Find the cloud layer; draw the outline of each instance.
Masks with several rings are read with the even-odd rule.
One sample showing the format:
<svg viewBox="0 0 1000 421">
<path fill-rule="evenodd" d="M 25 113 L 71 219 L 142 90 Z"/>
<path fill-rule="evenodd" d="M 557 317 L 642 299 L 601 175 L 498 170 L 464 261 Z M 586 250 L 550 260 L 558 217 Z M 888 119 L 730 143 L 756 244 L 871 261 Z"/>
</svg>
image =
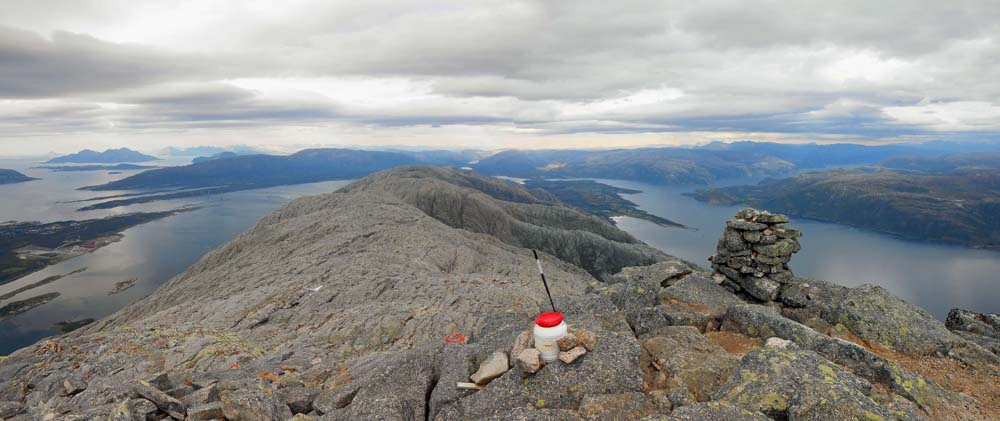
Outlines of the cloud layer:
<svg viewBox="0 0 1000 421">
<path fill-rule="evenodd" d="M 156 139 L 153 143 L 193 144 L 219 138 L 274 145 L 307 143 L 406 144 L 438 134 L 438 147 L 569 146 L 688 142 L 737 138 L 800 141 L 842 139 L 864 141 L 933 138 L 995 138 L 1000 129 L 1000 3 L 993 1 L 926 2 L 922 1 L 844 2 L 641 1 L 347 2 L 170 1 L 164 2 L 10 0 L 0 4 L 0 153 L 38 143 L 36 139 Z"/>
</svg>

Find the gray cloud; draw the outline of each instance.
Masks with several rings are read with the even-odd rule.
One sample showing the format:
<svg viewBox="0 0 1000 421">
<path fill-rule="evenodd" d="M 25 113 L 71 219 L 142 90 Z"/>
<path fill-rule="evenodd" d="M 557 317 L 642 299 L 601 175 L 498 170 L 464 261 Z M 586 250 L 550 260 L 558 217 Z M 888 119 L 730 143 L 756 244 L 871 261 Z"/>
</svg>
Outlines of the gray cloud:
<svg viewBox="0 0 1000 421">
<path fill-rule="evenodd" d="M 0 6 L 0 53 L 0 100 L 32 99 L 34 106 L 0 113 L 0 127 L 67 132 L 113 127 L 134 129 L 336 123 L 392 127 L 444 125 L 476 125 L 522 129 L 539 134 L 684 131 L 759 132 L 848 135 L 872 139 L 895 136 L 975 131 L 989 137 L 1000 114 L 1000 7 L 996 1 L 772 2 L 712 1 L 537 1 L 437 2 L 433 5 L 395 1 L 291 3 L 268 11 L 242 1 L 213 6 L 203 2 L 149 3 L 86 0 L 47 7 L 29 1 L 13 0 Z M 378 80 L 392 86 L 382 91 Z"/>
</svg>

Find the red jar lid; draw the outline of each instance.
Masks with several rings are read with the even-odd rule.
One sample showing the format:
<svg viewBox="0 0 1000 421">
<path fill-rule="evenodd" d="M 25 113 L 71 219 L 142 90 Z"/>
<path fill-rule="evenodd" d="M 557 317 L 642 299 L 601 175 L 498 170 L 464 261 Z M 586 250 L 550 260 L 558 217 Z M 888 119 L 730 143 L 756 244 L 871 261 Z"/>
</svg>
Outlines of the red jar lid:
<svg viewBox="0 0 1000 421">
<path fill-rule="evenodd" d="M 545 312 L 538 316 L 535 321 L 536 324 L 541 327 L 548 328 L 554 327 L 559 325 L 563 322 L 564 318 L 563 314 L 556 312 Z"/>
</svg>

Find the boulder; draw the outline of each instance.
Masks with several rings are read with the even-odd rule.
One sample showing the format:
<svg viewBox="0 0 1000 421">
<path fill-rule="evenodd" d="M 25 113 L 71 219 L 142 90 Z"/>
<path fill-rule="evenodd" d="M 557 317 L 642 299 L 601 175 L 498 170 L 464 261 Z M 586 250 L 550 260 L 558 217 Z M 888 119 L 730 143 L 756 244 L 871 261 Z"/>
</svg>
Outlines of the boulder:
<svg viewBox="0 0 1000 421">
<path fill-rule="evenodd" d="M 512 358 L 515 358 L 525 349 L 534 347 L 534 334 L 530 331 L 527 330 L 520 333 L 515 340 L 510 352 L 508 355 Z"/>
<path fill-rule="evenodd" d="M 313 409 L 313 401 L 322 391 L 322 389 L 301 387 L 288 387 L 277 390 L 277 394 L 280 400 L 287 405 L 293 414 L 304 413 L 310 413 Z"/>
<path fill-rule="evenodd" d="M 87 383 L 78 375 L 72 375 L 63 380 L 64 392 L 66 395 L 70 396 L 74 395 L 83 391 L 87 388 Z"/>
<path fill-rule="evenodd" d="M 580 345 L 580 342 L 576 335 L 571 333 L 562 337 L 557 340 L 557 344 L 560 351 L 567 351 Z"/>
<path fill-rule="evenodd" d="M 345 408 L 352 402 L 358 391 L 358 387 L 354 385 L 344 385 L 321 393 L 314 399 L 313 404 L 314 409 L 320 414 L 331 413 L 339 409 Z"/>
<path fill-rule="evenodd" d="M 945 355 L 976 367 L 984 368 L 994 365 L 1000 365 L 1000 357 L 978 345 L 954 334 L 924 310 L 890 294 L 883 286 L 863 285 L 853 288 L 812 280 L 810 294 L 813 297 L 801 311 L 787 313 L 791 317 L 804 322 L 814 319 L 822 320 L 832 326 L 840 325 L 867 342 L 874 343 L 901 353 L 920 356 L 935 355 Z"/>
<path fill-rule="evenodd" d="M 774 419 L 896 419 L 889 409 L 880 405 L 871 398 L 871 384 L 811 351 L 765 348 L 748 353 L 743 357 L 733 375 L 725 385 L 713 394 L 714 398 L 728 401 L 747 410 L 760 412 Z"/>
<path fill-rule="evenodd" d="M 541 354 L 537 349 L 529 348 L 521 351 L 516 358 L 516 366 L 520 369 L 522 373 L 530 374 L 534 374 L 545 364 L 541 358 Z"/>
<path fill-rule="evenodd" d="M 945 324 L 948 329 L 959 336 L 965 339 L 975 343 L 995 354 L 1000 355 L 1000 315 L 977 313 L 960 309 L 952 309 L 947 316 Z"/>
<path fill-rule="evenodd" d="M 697 401 L 709 400 L 711 391 L 725 383 L 739 359 L 726 351 L 703 335 L 695 328 L 686 326 L 677 326 L 663 329 L 654 333 L 658 336 L 650 337 L 642 342 L 643 353 L 641 363 L 646 374 L 646 384 L 653 389 L 663 389 L 669 387 L 668 379 L 677 379 L 688 390 Z"/>
<path fill-rule="evenodd" d="M 777 298 L 781 288 L 781 284 L 766 277 L 746 276 L 741 276 L 739 284 L 746 292 L 755 298 L 762 301 L 772 301 Z"/>
<path fill-rule="evenodd" d="M 935 405 L 965 404 L 968 399 L 956 393 L 944 389 L 929 380 L 904 370 L 895 362 L 876 354 L 861 346 L 841 339 L 833 338 L 815 331 L 811 328 L 782 316 L 773 309 L 758 305 L 742 305 L 729 307 L 721 328 L 754 337 L 763 338 L 777 337 L 791 341 L 803 349 L 817 352 L 833 362 L 848 368 L 855 374 L 871 382 L 881 384 L 896 393 L 925 408 Z"/>
<path fill-rule="evenodd" d="M 213 402 L 209 403 L 203 404 L 189 408 L 188 413 L 188 420 L 192 421 L 203 420 L 218 420 L 226 416 L 223 410 L 222 402 Z"/>
<path fill-rule="evenodd" d="M 703 273 L 695 273 L 681 280 L 669 287 L 661 290 L 660 295 L 666 301 L 673 300 L 686 304 L 688 308 L 713 316 L 721 316 L 729 305 L 745 303 L 727 289 L 719 285 Z"/>
<path fill-rule="evenodd" d="M 149 382 L 141 381 L 133 386 L 133 390 L 135 394 L 152 402 L 155 406 L 175 419 L 184 419 L 186 412 L 186 406 L 178 400 L 155 388 Z"/>
<path fill-rule="evenodd" d="M 578 329 L 572 335 L 576 336 L 580 344 L 588 351 L 593 351 L 596 346 L 596 340 L 597 338 L 595 333 L 589 330 L 585 329 Z"/>
<path fill-rule="evenodd" d="M 678 280 L 697 270 L 692 265 L 680 260 L 671 259 L 646 266 L 625 267 L 611 279 L 611 282 L 634 282 L 647 281 L 658 284 L 662 287 L 668 287 Z"/>
<path fill-rule="evenodd" d="M 559 353 L 558 358 L 561 361 L 566 364 L 571 364 L 580 357 L 587 353 L 586 349 L 581 346 L 577 346 L 569 350 L 565 351 Z"/>
<path fill-rule="evenodd" d="M 26 412 L 26 409 L 23 405 L 16 402 L 6 401 L 0 401 L 0 419 L 7 419 L 12 418 L 15 416 Z"/>
<path fill-rule="evenodd" d="M 272 391 L 264 389 L 242 389 L 226 393 L 221 396 L 221 409 L 227 419 L 234 421 L 285 421 L 293 415 L 286 404 Z"/>
<path fill-rule="evenodd" d="M 199 389 L 179 399 L 188 407 L 202 405 L 219 401 L 220 397 L 219 390 L 215 384 Z"/>
<path fill-rule="evenodd" d="M 762 238 L 762 243 L 752 247 L 754 251 L 761 254 L 772 257 L 789 256 L 799 251 L 801 247 L 796 239 L 781 239 L 776 241 L 772 244 L 765 244 Z"/>
<path fill-rule="evenodd" d="M 767 228 L 767 225 L 762 223 L 754 222 L 742 219 L 734 219 L 726 222 L 726 227 L 734 230 L 743 231 L 761 231 Z"/>
<path fill-rule="evenodd" d="M 508 371 L 510 367 L 508 355 L 503 351 L 496 351 L 480 364 L 478 370 L 469 377 L 474 383 L 482 385 L 488 383 L 492 380 Z"/>
</svg>

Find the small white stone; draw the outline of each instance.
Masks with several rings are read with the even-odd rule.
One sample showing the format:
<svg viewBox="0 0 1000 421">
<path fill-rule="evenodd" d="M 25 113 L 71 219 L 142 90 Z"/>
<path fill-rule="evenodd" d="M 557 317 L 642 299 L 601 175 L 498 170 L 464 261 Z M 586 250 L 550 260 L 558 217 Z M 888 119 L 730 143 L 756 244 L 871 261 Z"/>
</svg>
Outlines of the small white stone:
<svg viewBox="0 0 1000 421">
<path fill-rule="evenodd" d="M 766 340 L 765 345 L 768 348 L 783 349 L 787 349 L 795 344 L 791 341 L 776 337 L 771 337 Z"/>
<path fill-rule="evenodd" d="M 502 351 L 496 351 L 486 360 L 481 363 L 479 369 L 469 378 L 474 382 L 481 385 L 485 384 L 505 373 L 509 368 L 509 361 L 506 352 Z"/>
</svg>

